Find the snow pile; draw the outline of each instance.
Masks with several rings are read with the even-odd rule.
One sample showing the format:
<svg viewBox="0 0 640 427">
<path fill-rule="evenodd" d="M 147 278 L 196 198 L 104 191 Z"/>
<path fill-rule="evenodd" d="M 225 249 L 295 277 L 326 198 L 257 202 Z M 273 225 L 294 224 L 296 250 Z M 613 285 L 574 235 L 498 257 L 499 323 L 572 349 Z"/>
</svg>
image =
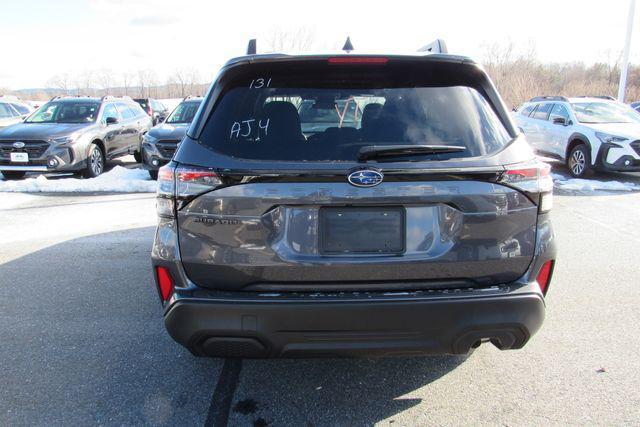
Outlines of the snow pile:
<svg viewBox="0 0 640 427">
<path fill-rule="evenodd" d="M 555 188 L 562 190 L 591 192 L 596 191 L 640 191 L 640 184 L 631 182 L 611 181 L 602 181 L 594 179 L 586 179 L 568 178 L 559 174 L 552 174 Z"/>
<path fill-rule="evenodd" d="M 151 180 L 147 171 L 142 169 L 128 169 L 121 166 L 115 166 L 113 169 L 95 178 L 90 179 L 72 178 L 48 178 L 41 174 L 35 178 L 30 178 L 12 181 L 0 180 L 0 192 L 122 192 L 126 193 L 143 192 L 156 192 L 156 181 Z"/>
</svg>

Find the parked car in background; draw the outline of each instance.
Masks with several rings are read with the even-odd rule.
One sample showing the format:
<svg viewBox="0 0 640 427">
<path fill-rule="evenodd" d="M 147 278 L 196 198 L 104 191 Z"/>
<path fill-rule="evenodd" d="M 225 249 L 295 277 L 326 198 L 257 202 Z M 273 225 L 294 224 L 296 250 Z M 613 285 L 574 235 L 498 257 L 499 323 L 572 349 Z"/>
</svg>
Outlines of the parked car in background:
<svg viewBox="0 0 640 427">
<path fill-rule="evenodd" d="M 0 128 L 2 128 L 22 122 L 26 117 L 34 111 L 34 110 L 29 104 L 25 103 L 18 98 L 11 96 L 0 96 Z"/>
<path fill-rule="evenodd" d="M 150 98 L 137 98 L 133 100 L 138 103 L 143 109 L 152 119 L 152 123 L 154 126 L 165 119 L 169 112 L 166 106 L 160 102 L 154 99 Z"/>
<path fill-rule="evenodd" d="M 219 357 L 318 357 L 445 353 L 465 354 L 486 341 L 504 350 L 520 348 L 541 328 L 556 252 L 550 217 L 552 184 L 548 165 L 537 161 L 534 152 L 517 130 L 487 74 L 472 59 L 445 54 L 351 55 L 250 55 L 229 61 L 222 69 L 171 161 L 159 170 L 157 208 L 159 221 L 151 254 L 158 295 L 165 309 L 164 320 L 170 336 L 196 354 Z M 363 113 L 344 121 L 344 114 L 308 114 L 303 129 L 298 106 L 318 103 L 321 111 L 348 110 L 347 99 L 357 99 Z"/>
<path fill-rule="evenodd" d="M 176 150 L 178 145 L 184 136 L 198 109 L 203 99 L 202 97 L 192 97 L 190 96 L 185 98 L 173 111 L 163 123 L 157 125 L 144 135 L 142 149 L 144 166 L 148 169 L 150 175 L 153 179 L 157 179 L 158 169 L 167 163 L 171 160 Z"/>
<path fill-rule="evenodd" d="M 526 136 L 527 140 L 536 151 L 542 154 L 565 162 L 572 176 L 580 178 L 588 176 L 595 170 L 612 171 L 640 171 L 640 116 L 631 107 L 606 97 L 578 97 L 568 98 L 560 96 L 541 96 L 524 103 L 513 115 L 519 127 Z"/>
<path fill-rule="evenodd" d="M 86 177 L 96 177 L 104 171 L 106 161 L 128 154 L 133 154 L 137 161 L 141 161 L 141 143 L 143 135 L 151 128 L 151 120 L 137 103 L 128 97 L 118 98 L 108 96 L 100 98 L 99 97 L 55 97 L 21 123 L 0 130 L 0 170 L 6 179 L 19 179 L 27 172 L 80 172 Z"/>
<path fill-rule="evenodd" d="M 355 97 L 350 99 L 340 100 L 328 99 L 330 100 L 314 99 L 301 101 L 300 105 L 298 108 L 303 132 L 308 133 L 314 133 L 325 130 L 338 124 L 339 128 L 343 126 L 348 127 L 353 127 L 354 123 L 358 123 L 362 112 Z"/>
<path fill-rule="evenodd" d="M 640 113 L 640 101 L 638 101 L 630 103 L 631 108 L 632 108 L 636 111 Z"/>
</svg>

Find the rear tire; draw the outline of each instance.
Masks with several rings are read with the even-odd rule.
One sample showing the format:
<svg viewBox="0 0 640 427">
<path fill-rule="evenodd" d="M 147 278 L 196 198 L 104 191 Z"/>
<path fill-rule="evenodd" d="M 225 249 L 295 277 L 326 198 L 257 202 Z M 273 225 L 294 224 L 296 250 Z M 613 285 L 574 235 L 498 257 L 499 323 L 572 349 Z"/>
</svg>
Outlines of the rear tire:
<svg viewBox="0 0 640 427">
<path fill-rule="evenodd" d="M 589 149 L 586 144 L 578 144 L 571 149 L 566 163 L 570 173 L 575 178 L 585 178 L 591 175 L 593 169 L 592 168 Z"/>
<path fill-rule="evenodd" d="M 143 157 L 141 151 L 134 151 L 133 155 L 136 162 L 138 163 L 142 163 L 143 159 Z"/>
<path fill-rule="evenodd" d="M 20 171 L 1 171 L 2 174 L 6 180 L 16 180 L 24 178 L 26 172 Z"/>
<path fill-rule="evenodd" d="M 158 170 L 148 170 L 148 172 L 152 180 L 157 180 L 158 176 Z"/>
<path fill-rule="evenodd" d="M 104 155 L 100 147 L 93 142 L 90 147 L 88 156 L 86 169 L 82 173 L 84 178 L 92 178 L 98 176 L 104 172 L 105 164 Z"/>
</svg>

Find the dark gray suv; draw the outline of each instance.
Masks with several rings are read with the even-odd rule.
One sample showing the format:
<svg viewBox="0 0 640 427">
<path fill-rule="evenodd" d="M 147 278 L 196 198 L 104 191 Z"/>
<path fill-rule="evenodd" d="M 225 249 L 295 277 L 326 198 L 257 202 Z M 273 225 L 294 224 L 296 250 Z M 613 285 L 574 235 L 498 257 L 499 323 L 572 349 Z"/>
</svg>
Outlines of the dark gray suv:
<svg viewBox="0 0 640 427">
<path fill-rule="evenodd" d="M 552 184 L 548 166 L 538 162 L 524 138 L 515 128 L 500 97 L 483 69 L 468 58 L 444 54 L 405 56 L 293 56 L 276 54 L 236 57 L 224 66 L 171 162 L 159 170 L 157 207 L 159 220 L 152 252 L 154 275 L 169 335 L 196 355 L 228 357 L 301 357 L 447 353 L 464 354 L 486 341 L 502 349 L 520 349 L 542 325 L 547 294 L 556 258 L 556 246 L 550 218 Z M 318 114 L 305 114 L 305 127 L 301 126 L 300 107 L 318 110 Z"/>
<path fill-rule="evenodd" d="M 128 154 L 133 154 L 137 161 L 141 162 L 141 143 L 143 135 L 151 128 L 151 118 L 129 97 L 118 98 L 106 96 L 101 98 L 89 97 L 56 97 L 41 107 L 23 122 L 0 130 L 0 170 L 6 179 L 18 179 L 23 177 L 26 172 L 80 172 L 86 177 L 96 177 L 104 171 L 106 161 Z"/>
<path fill-rule="evenodd" d="M 167 163 L 171 160 L 176 150 L 179 143 L 183 138 L 199 107 L 202 102 L 203 98 L 190 96 L 185 98 L 171 113 L 164 122 L 152 128 L 149 132 L 144 135 L 142 148 L 144 165 L 153 179 L 157 179 L 158 169 Z"/>
</svg>

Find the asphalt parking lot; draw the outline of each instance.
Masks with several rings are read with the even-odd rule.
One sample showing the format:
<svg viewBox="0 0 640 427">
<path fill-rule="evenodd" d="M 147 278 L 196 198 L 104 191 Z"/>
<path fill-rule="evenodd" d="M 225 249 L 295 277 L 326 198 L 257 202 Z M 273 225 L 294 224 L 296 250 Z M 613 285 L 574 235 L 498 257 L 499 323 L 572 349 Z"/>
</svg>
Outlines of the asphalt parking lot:
<svg viewBox="0 0 640 427">
<path fill-rule="evenodd" d="M 548 298 L 547 318 L 542 329 L 522 351 L 501 352 L 486 344 L 467 357 L 428 357 L 424 358 L 230 361 L 195 358 L 169 338 L 162 324 L 162 311 L 152 282 L 149 255 L 155 222 L 154 194 L 86 195 L 0 194 L 0 365 L 3 371 L 0 392 L 0 425 L 178 425 L 386 425 L 514 425 L 637 424 L 640 417 L 640 309 L 640 268 L 637 260 L 640 247 L 640 192 L 616 194 L 557 194 L 553 214 L 560 255 Z"/>
</svg>

